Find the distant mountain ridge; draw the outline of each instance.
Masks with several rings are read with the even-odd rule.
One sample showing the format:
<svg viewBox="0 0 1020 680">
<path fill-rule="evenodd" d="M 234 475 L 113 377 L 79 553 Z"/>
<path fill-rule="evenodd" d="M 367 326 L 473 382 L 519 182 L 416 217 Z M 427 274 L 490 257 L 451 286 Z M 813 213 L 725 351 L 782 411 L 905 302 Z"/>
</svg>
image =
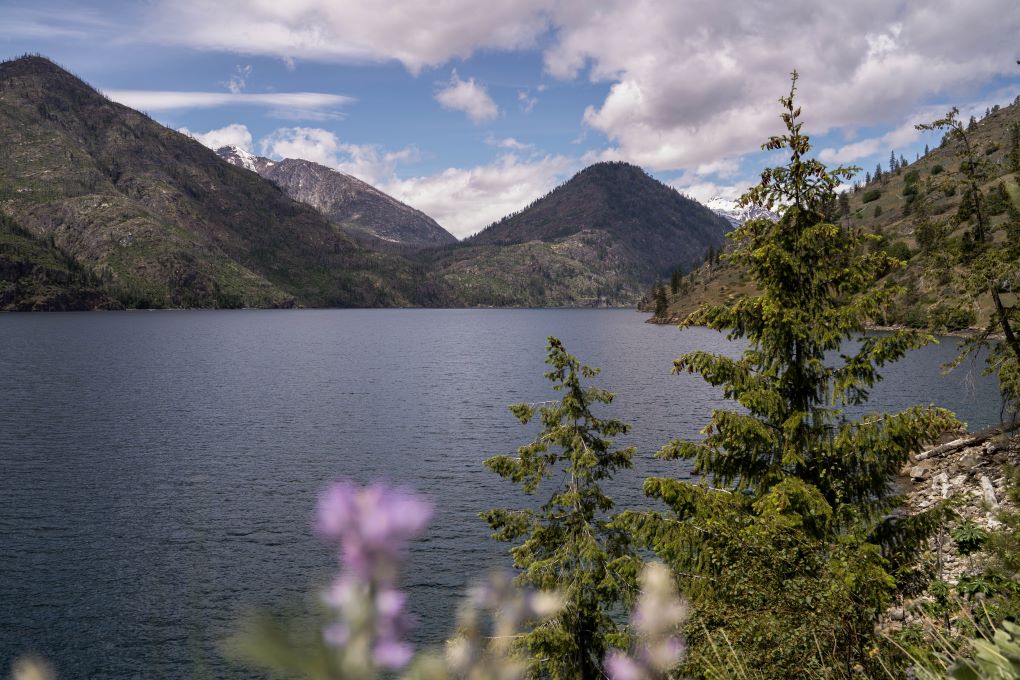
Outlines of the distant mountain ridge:
<svg viewBox="0 0 1020 680">
<path fill-rule="evenodd" d="M 541 241 L 549 242 L 584 232 L 604 232 L 619 247 L 628 251 L 636 280 L 651 281 L 679 266 L 688 267 L 698 263 L 709 248 L 720 247 L 731 224 L 707 208 L 648 175 L 639 167 L 623 162 L 603 162 L 589 166 L 530 206 L 489 226 L 466 241 L 475 244 L 507 244 Z"/>
<path fill-rule="evenodd" d="M 252 154 L 235 146 L 217 148 L 217 154 L 226 161 L 257 173 L 278 185 L 292 198 L 314 207 L 333 223 L 355 233 L 367 235 L 387 242 L 411 246 L 432 247 L 454 243 L 457 239 L 424 213 L 401 202 L 358 178 L 304 159 L 284 159 L 280 162 Z"/>
<path fill-rule="evenodd" d="M 48 240 L 114 290 L 126 306 L 171 307 L 377 306 L 446 303 L 448 295 L 431 287 L 426 275 L 406 259 L 366 250 L 313 209 L 289 198 L 272 182 L 226 162 L 193 139 L 165 127 L 138 112 L 111 101 L 73 75 L 43 57 L 31 56 L 0 63 L 0 139 L 4 139 L 4 153 L 0 154 L 0 211 L 36 238 Z"/>
<path fill-rule="evenodd" d="M 221 150 L 226 159 L 194 140 L 104 96 L 46 58 L 31 56 L 0 63 L 0 213 L 9 225 L 0 240 L 0 307 L 7 309 L 75 309 L 131 307 L 566 306 L 634 305 L 649 283 L 721 244 L 728 223 L 635 167 L 621 163 L 595 164 L 521 211 L 503 219 L 466 242 L 458 242 L 430 218 L 354 178 L 304 160 L 273 161 L 238 149 Z"/>
<path fill-rule="evenodd" d="M 720 248 L 730 224 L 703 206 L 647 175 L 638 167 L 624 163 L 598 163 L 582 171 L 523 210 L 493 224 L 458 245 L 430 252 L 428 266 L 439 280 L 457 290 L 467 304 L 519 304 L 539 306 L 621 306 L 636 305 L 647 286 L 659 278 L 666 278 L 674 268 L 694 265 L 711 248 Z"/>
</svg>

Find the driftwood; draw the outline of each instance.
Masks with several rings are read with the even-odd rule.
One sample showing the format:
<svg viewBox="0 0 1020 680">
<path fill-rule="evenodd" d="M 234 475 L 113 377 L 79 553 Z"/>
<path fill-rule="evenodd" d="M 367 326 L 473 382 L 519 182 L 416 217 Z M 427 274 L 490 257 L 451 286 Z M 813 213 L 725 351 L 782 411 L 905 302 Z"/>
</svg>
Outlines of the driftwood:
<svg viewBox="0 0 1020 680">
<path fill-rule="evenodd" d="M 976 433 L 965 436 L 927 450 L 917 455 L 914 460 L 919 461 L 942 456 L 960 449 L 979 445 L 1001 434 L 1008 433 L 1020 428 L 1020 420 L 1014 420 L 1010 423 L 1004 423 L 998 426 L 989 427 Z"/>
</svg>

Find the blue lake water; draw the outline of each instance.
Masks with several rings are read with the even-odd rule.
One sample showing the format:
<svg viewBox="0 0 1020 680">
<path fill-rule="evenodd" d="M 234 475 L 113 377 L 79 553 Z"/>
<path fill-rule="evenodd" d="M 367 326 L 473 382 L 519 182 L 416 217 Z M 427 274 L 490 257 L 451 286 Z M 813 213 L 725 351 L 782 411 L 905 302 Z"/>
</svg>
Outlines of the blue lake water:
<svg viewBox="0 0 1020 680">
<path fill-rule="evenodd" d="M 611 414 L 633 424 L 633 432 L 617 442 L 639 448 L 634 470 L 613 480 L 611 490 L 620 507 L 645 506 L 640 481 L 649 474 L 686 475 L 683 466 L 650 458 L 669 438 L 696 436 L 720 396 L 695 376 L 671 376 L 671 359 L 687 350 L 737 351 L 717 333 L 644 324 L 644 315 L 628 310 L 283 310 L 0 315 L 0 674 L 6 675 L 14 657 L 29 652 L 48 657 L 64 677 L 251 677 L 222 660 L 218 644 L 240 615 L 254 607 L 301 607 L 335 569 L 335 558 L 311 533 L 309 520 L 318 491 L 340 475 L 364 482 L 384 479 L 417 488 L 433 498 L 438 508 L 427 536 L 414 546 L 405 581 L 417 619 L 416 641 L 430 645 L 445 639 L 456 603 L 467 582 L 489 567 L 507 565 L 506 546 L 490 540 L 477 512 L 497 505 L 516 506 L 522 497 L 480 464 L 488 456 L 512 452 L 532 435 L 508 413 L 508 403 L 554 398 L 543 374 L 546 336 L 556 335 L 585 362 L 604 369 L 597 382 L 618 394 Z M 947 377 L 938 368 L 955 354 L 956 339 L 945 339 L 888 368 L 868 410 L 897 410 L 919 402 L 946 405 L 974 428 L 997 422 L 1000 408 L 994 383 L 971 361 Z"/>
</svg>

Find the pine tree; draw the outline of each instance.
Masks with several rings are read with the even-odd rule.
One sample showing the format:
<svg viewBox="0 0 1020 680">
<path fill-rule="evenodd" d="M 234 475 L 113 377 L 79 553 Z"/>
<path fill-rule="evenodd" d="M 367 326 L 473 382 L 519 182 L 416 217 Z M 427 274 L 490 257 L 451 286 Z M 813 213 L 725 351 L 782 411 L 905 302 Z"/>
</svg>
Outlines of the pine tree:
<svg viewBox="0 0 1020 680">
<path fill-rule="evenodd" d="M 927 156 L 929 153 L 930 152 L 929 145 L 926 143 L 924 152 L 924 156 Z"/>
<path fill-rule="evenodd" d="M 1020 124 L 1015 123 L 1010 128 L 1010 149 L 1008 157 L 1009 168 L 1010 172 L 1016 173 L 1020 173 Z"/>
<path fill-rule="evenodd" d="M 516 456 L 496 456 L 485 461 L 486 466 L 531 494 L 547 479 L 553 483 L 550 497 L 539 509 L 495 509 L 481 514 L 501 541 L 522 542 L 511 550 L 515 566 L 522 570 L 518 582 L 538 589 L 559 591 L 564 599 L 564 609 L 548 623 L 532 629 L 518 641 L 521 648 L 527 652 L 533 675 L 558 679 L 594 680 L 603 677 L 602 662 L 610 646 L 624 646 L 626 637 L 610 614 L 629 601 L 640 562 L 623 531 L 610 525 L 608 515 L 615 505 L 599 486 L 618 470 L 631 468 L 634 448 L 612 450 L 610 437 L 628 432 L 628 426 L 620 421 L 598 418 L 591 410 L 595 404 L 611 404 L 614 394 L 589 384 L 599 371 L 583 365 L 566 351 L 560 339 L 549 337 L 547 363 L 553 368 L 545 375 L 563 395 L 562 400 L 537 407 L 543 429 L 533 442 L 520 448 Z M 527 424 L 536 416 L 536 405 L 524 403 L 510 407 L 522 424 Z"/>
<path fill-rule="evenodd" d="M 909 165 L 905 157 L 901 154 L 899 163 L 898 168 L 901 170 Z"/>
<path fill-rule="evenodd" d="M 629 513 L 622 519 L 679 573 L 702 633 L 691 635 L 693 666 L 707 658 L 713 632 L 731 642 L 747 667 L 782 670 L 786 677 L 821 676 L 817 664 L 848 670 L 855 663 L 870 664 L 864 647 L 872 640 L 874 618 L 887 605 L 894 583 L 891 570 L 921 547 L 924 530 L 933 527 L 933 517 L 898 522 L 890 513 L 902 500 L 891 493 L 893 482 L 910 454 L 957 423 L 948 411 L 919 406 L 898 414 L 849 420 L 842 407 L 863 405 L 883 366 L 931 339 L 912 331 L 861 337 L 868 321 L 880 318 L 897 291 L 873 286 L 878 277 L 901 263 L 872 246 L 875 238 L 825 222 L 822 211 L 839 184 L 855 170 L 841 167 L 830 170 L 808 155 L 811 147 L 795 103 L 797 72 L 789 95 L 780 98 L 787 134 L 770 138 L 763 150 L 789 149 L 787 165 L 763 170 L 760 183 L 742 197 L 741 204 L 782 210 L 780 220 L 752 219 L 729 235 L 736 245 L 726 259 L 744 267 L 760 293 L 725 305 L 704 307 L 687 318 L 684 325 L 705 325 L 748 343 L 740 358 L 703 351 L 685 353 L 674 362 L 674 373 L 696 373 L 736 403 L 736 409 L 714 411 L 700 441 L 672 441 L 657 454 L 662 459 L 692 461 L 697 482 L 665 478 L 646 479 L 645 492 L 669 506 L 669 513 Z"/>
<path fill-rule="evenodd" d="M 899 169 L 897 157 L 895 151 L 891 151 L 890 154 L 889 168 L 891 173 L 896 173 Z"/>
<path fill-rule="evenodd" d="M 956 361 L 957 365 L 968 355 L 991 344 L 991 350 L 987 356 L 988 370 L 998 376 L 1000 389 L 1005 402 L 1015 412 L 1020 411 L 1020 336 L 1017 332 L 1017 326 L 1020 322 L 1020 303 L 1007 304 L 1002 294 L 1020 289 L 1020 260 L 1010 247 L 1003 248 L 987 243 L 990 227 L 987 195 L 981 187 L 990 174 L 989 164 L 984 155 L 978 153 L 970 138 L 971 124 L 965 128 L 958 118 L 959 110 L 954 106 L 944 117 L 930 123 L 916 125 L 918 130 L 945 130 L 946 137 L 959 140 L 963 148 L 963 159 L 960 165 L 963 194 L 960 210 L 966 210 L 968 219 L 972 214 L 975 223 L 970 235 L 971 247 L 962 249 L 961 257 L 966 267 L 964 287 L 974 299 L 987 294 L 992 298 L 994 314 L 983 333 L 965 342 Z M 1011 219 L 1015 219 L 1016 210 L 1011 201 L 1009 206 Z M 992 338 L 998 332 L 1005 338 L 1000 343 Z"/>
<path fill-rule="evenodd" d="M 969 132 L 976 131 L 978 127 L 977 120 L 973 114 L 970 118 L 966 129 Z"/>
<path fill-rule="evenodd" d="M 657 283 L 654 287 L 653 291 L 654 311 L 655 318 L 665 318 L 668 308 L 669 303 L 665 288 L 661 283 Z"/>
</svg>

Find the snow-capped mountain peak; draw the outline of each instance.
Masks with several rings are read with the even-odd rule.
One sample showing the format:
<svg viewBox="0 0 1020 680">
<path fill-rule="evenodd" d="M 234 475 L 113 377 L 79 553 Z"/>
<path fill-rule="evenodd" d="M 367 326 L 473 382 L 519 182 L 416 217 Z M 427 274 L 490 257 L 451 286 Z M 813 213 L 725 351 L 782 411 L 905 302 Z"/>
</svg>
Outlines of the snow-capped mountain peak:
<svg viewBox="0 0 1020 680">
<path fill-rule="evenodd" d="M 739 226 L 748 220 L 763 217 L 767 217 L 771 219 L 779 219 L 778 215 L 759 206 L 740 207 L 736 201 L 717 196 L 705 203 L 709 209 L 728 220 L 735 227 Z"/>
<path fill-rule="evenodd" d="M 219 155 L 233 164 L 244 168 L 254 172 L 258 172 L 260 160 L 266 161 L 268 159 L 261 159 L 253 154 L 237 146 L 229 145 L 216 150 Z"/>
</svg>

